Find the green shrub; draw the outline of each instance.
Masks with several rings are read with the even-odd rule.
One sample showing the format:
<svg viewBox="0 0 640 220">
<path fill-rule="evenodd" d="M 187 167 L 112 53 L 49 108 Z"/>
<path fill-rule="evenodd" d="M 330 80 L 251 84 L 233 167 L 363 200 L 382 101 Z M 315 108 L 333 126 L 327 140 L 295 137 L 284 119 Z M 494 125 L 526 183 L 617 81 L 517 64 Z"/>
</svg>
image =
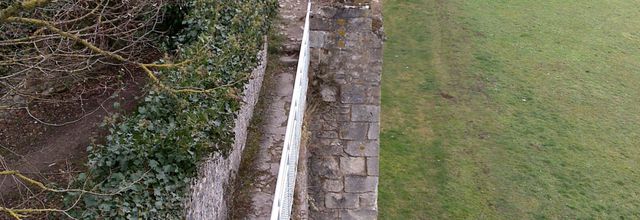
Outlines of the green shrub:
<svg viewBox="0 0 640 220">
<path fill-rule="evenodd" d="M 83 195 L 81 203 L 74 211 L 75 216 L 84 219 L 95 219 L 100 217 L 108 219 L 184 219 L 184 205 L 188 195 L 188 187 L 197 173 L 197 164 L 200 159 L 216 151 L 226 156 L 234 140 L 234 120 L 241 104 L 242 89 L 257 61 L 256 55 L 263 43 L 263 36 L 267 33 L 270 22 L 277 10 L 277 0 L 247 0 L 243 1 L 225 0 L 192 0 L 186 3 L 189 10 L 182 22 L 185 28 L 175 39 L 179 52 L 175 60 L 192 60 L 189 64 L 180 68 L 160 71 L 158 75 L 162 82 L 174 88 L 216 88 L 213 92 L 205 94 L 178 94 L 174 96 L 153 87 L 135 113 L 110 126 L 110 133 L 104 145 L 89 146 L 88 175 L 80 175 L 78 182 L 87 181 L 95 192 L 120 192 L 112 196 Z M 69 203 L 78 195 L 67 197 Z"/>
</svg>

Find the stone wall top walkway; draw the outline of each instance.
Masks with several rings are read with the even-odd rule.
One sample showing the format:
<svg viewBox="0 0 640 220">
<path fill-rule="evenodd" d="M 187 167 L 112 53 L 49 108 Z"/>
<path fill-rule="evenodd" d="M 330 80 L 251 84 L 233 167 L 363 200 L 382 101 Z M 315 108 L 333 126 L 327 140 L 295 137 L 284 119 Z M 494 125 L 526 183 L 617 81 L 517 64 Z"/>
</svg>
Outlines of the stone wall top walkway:
<svg viewBox="0 0 640 220">
<path fill-rule="evenodd" d="M 309 145 L 308 172 L 309 210 L 311 219 L 377 219 L 378 162 L 379 150 L 380 84 L 382 69 L 382 25 L 381 15 L 373 9 L 379 6 L 379 2 L 354 1 L 338 3 L 331 7 L 324 7 L 314 12 L 311 22 L 312 70 L 312 89 L 318 97 L 310 102 L 318 108 L 310 116 L 311 120 L 309 127 L 311 134 Z"/>
</svg>

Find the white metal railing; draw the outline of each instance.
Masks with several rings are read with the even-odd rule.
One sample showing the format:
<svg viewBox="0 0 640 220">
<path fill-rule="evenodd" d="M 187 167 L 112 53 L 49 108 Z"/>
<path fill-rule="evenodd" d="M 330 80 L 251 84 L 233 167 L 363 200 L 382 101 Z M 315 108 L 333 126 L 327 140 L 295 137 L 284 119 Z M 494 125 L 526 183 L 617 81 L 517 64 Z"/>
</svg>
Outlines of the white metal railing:
<svg viewBox="0 0 640 220">
<path fill-rule="evenodd" d="M 271 220 L 289 220 L 291 215 L 296 176 L 299 151 L 301 141 L 303 117 L 306 109 L 306 96 L 308 84 L 308 70 L 310 61 L 309 40 L 309 16 L 311 8 L 310 0 L 308 3 L 300 51 L 291 104 L 282 153 L 272 208 L 271 216 Z"/>
</svg>

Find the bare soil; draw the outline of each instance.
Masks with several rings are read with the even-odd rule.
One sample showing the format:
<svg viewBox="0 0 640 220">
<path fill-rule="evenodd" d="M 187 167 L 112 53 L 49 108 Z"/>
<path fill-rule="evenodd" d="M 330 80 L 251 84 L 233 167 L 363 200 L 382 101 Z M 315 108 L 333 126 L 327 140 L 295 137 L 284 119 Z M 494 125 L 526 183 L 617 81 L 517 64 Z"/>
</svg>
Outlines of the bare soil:
<svg viewBox="0 0 640 220">
<path fill-rule="evenodd" d="M 73 95 L 81 94 L 77 100 L 64 102 L 53 102 L 46 100 L 35 100 L 28 107 L 7 112 L 0 119 L 0 170 L 17 170 L 26 176 L 34 179 L 54 188 L 67 188 L 74 176 L 85 170 L 85 164 L 87 156 L 87 146 L 93 143 L 101 143 L 107 134 L 107 129 L 101 126 L 107 117 L 116 114 L 126 114 L 134 110 L 140 97 L 144 95 L 143 88 L 147 81 L 143 75 L 119 74 L 112 74 L 118 76 L 89 80 L 82 85 L 49 98 L 60 100 Z M 62 195 L 52 197 L 12 176 L 0 176 L 0 206 L 14 208 L 52 208 L 51 206 L 60 206 L 60 199 Z M 117 68 L 104 68 L 101 72 L 118 72 Z M 48 215 L 35 216 L 41 219 L 50 219 Z M 0 219 L 8 218 L 2 213 Z"/>
</svg>

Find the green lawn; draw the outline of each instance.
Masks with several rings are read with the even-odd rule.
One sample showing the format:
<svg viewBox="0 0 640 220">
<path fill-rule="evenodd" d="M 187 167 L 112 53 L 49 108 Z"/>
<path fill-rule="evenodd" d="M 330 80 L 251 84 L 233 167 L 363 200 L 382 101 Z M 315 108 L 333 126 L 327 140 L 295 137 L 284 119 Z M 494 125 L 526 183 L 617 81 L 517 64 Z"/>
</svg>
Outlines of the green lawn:
<svg viewBox="0 0 640 220">
<path fill-rule="evenodd" d="M 379 206 L 381 219 L 640 219 L 640 0 L 384 0 L 385 30 L 388 38 L 385 46 L 382 101 L 381 170 Z"/>
</svg>

